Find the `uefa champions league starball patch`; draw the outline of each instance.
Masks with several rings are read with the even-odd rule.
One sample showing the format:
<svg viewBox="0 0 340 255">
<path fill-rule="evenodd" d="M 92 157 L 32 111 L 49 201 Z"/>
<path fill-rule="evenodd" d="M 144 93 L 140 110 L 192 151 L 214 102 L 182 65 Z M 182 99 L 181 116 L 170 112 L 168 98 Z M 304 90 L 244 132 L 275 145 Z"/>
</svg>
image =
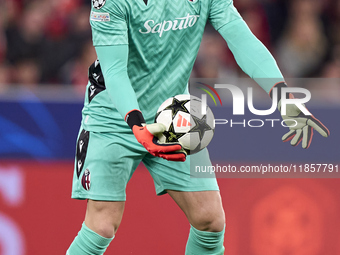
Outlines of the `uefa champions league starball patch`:
<svg viewBox="0 0 340 255">
<path fill-rule="evenodd" d="M 82 178 L 81 182 L 83 187 L 85 190 L 89 190 L 90 188 L 90 171 L 87 169 L 86 169 L 82 177 Z"/>
<path fill-rule="evenodd" d="M 100 9 L 105 5 L 106 1 L 107 0 L 92 0 L 93 9 L 94 8 L 98 10 Z"/>
</svg>

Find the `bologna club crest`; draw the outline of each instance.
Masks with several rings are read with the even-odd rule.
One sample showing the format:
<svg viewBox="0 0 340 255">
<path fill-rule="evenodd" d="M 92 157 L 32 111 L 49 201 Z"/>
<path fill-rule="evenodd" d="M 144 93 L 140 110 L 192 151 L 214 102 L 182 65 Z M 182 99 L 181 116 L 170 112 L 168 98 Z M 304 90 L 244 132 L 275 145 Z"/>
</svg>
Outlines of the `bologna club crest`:
<svg viewBox="0 0 340 255">
<path fill-rule="evenodd" d="M 90 188 L 90 172 L 87 168 L 84 173 L 81 181 L 82 183 L 82 185 L 85 190 L 89 190 Z"/>
</svg>

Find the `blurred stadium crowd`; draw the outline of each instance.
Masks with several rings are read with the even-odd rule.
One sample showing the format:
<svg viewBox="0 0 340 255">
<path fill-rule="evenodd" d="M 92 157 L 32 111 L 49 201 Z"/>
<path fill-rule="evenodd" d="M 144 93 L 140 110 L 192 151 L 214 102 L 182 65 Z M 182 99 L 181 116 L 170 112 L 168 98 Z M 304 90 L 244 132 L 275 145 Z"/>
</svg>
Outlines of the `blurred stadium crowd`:
<svg viewBox="0 0 340 255">
<path fill-rule="evenodd" d="M 22 84 L 33 87 L 48 84 L 60 84 L 82 88 L 87 82 L 87 74 L 88 66 L 95 60 L 96 56 L 91 40 L 91 32 L 89 22 L 90 0 L 0 0 L 0 84 L 4 87 L 10 84 Z M 277 61 L 285 77 L 297 78 L 312 77 L 340 78 L 340 0 L 234 0 L 235 5 L 256 36 L 270 49 Z M 193 72 L 193 77 L 210 78 L 240 77 L 244 76 L 235 62 L 223 39 L 208 25 L 205 34 Z"/>
</svg>

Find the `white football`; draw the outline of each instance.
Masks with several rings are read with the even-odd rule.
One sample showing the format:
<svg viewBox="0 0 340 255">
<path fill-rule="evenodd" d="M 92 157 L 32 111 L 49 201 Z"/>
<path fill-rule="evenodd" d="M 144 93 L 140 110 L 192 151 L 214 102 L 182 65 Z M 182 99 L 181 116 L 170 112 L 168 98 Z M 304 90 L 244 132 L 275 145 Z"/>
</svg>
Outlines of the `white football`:
<svg viewBox="0 0 340 255">
<path fill-rule="evenodd" d="M 156 113 L 155 122 L 165 124 L 166 130 L 159 138 L 160 142 L 166 143 L 175 142 L 179 142 L 189 155 L 196 153 L 204 148 L 209 144 L 213 137 L 215 128 L 214 123 L 214 116 L 210 108 L 206 104 L 206 113 L 202 115 L 202 102 L 200 98 L 191 95 L 183 94 L 172 97 L 163 102 Z"/>
</svg>

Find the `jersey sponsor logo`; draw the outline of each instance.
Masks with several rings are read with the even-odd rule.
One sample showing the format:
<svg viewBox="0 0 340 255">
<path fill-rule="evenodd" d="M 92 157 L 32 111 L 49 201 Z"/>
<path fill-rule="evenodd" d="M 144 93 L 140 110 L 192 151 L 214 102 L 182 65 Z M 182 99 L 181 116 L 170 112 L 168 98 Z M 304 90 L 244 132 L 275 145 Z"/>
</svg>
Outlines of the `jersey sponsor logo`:
<svg viewBox="0 0 340 255">
<path fill-rule="evenodd" d="M 94 12 L 92 11 L 90 16 L 90 20 L 93 21 L 106 22 L 110 21 L 110 17 L 109 13 L 104 13 Z"/>
<path fill-rule="evenodd" d="M 144 24 L 144 29 L 140 29 L 139 32 L 143 34 L 147 34 L 151 33 L 156 34 L 154 33 L 159 33 L 159 37 L 162 37 L 163 33 L 169 31 L 173 30 L 173 31 L 186 29 L 195 25 L 200 15 L 191 15 L 188 13 L 186 17 L 177 18 L 173 20 L 164 21 L 159 23 L 157 23 L 153 20 L 147 20 Z"/>
</svg>

